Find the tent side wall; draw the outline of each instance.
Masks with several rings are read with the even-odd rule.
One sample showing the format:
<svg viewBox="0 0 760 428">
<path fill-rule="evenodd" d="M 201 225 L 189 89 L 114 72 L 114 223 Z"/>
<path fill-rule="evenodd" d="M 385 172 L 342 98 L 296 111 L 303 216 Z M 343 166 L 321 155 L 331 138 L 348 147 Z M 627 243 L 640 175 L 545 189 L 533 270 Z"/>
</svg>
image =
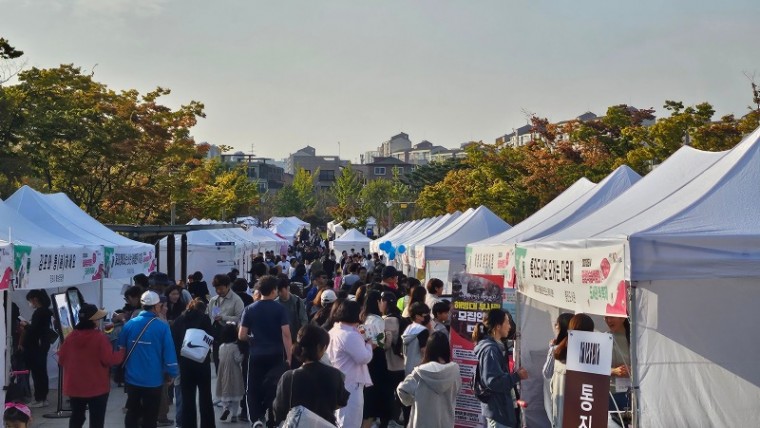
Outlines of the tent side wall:
<svg viewBox="0 0 760 428">
<path fill-rule="evenodd" d="M 757 328 L 750 315 L 756 313 L 756 302 L 760 301 L 760 278 L 676 280 L 638 282 L 636 292 L 636 317 L 634 327 L 637 349 L 641 427 L 666 428 L 678 426 L 701 427 L 739 427 L 760 419 L 760 372 L 757 368 L 758 351 Z"/>
</svg>

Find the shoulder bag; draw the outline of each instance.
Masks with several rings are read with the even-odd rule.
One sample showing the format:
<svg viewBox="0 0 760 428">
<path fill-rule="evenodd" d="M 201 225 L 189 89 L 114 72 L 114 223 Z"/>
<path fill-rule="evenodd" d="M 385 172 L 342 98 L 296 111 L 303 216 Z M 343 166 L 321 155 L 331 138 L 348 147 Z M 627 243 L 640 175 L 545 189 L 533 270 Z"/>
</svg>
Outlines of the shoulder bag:
<svg viewBox="0 0 760 428">
<path fill-rule="evenodd" d="M 289 403 L 290 409 L 285 420 L 279 428 L 335 428 L 335 425 L 334 425 L 307 408 L 301 405 L 293 407 L 292 402 L 293 381 L 296 370 L 291 371 L 290 390 L 290 398 Z M 312 363 L 316 365 L 320 363 Z"/>
<path fill-rule="evenodd" d="M 114 376 L 114 383 L 121 384 L 125 382 L 125 367 L 128 360 L 148 327 L 157 318 L 153 318 L 147 322 L 133 344 L 125 357 L 124 361 L 120 365 L 115 368 L 113 378 Z"/>
</svg>

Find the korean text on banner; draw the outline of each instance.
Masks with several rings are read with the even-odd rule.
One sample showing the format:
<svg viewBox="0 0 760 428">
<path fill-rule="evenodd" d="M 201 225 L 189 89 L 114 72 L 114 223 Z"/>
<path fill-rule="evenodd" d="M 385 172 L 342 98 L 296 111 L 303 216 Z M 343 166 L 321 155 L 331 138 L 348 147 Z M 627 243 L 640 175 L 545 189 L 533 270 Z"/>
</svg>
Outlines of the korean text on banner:
<svg viewBox="0 0 760 428">
<path fill-rule="evenodd" d="M 10 286 L 13 273 L 14 258 L 13 257 L 13 246 L 9 243 L 0 243 L 0 290 L 8 289 Z"/>
<path fill-rule="evenodd" d="M 603 333 L 579 331 L 568 331 L 567 366 L 565 384 L 563 413 L 562 417 L 563 426 L 574 427 L 580 427 L 607 426 L 608 398 L 613 346 L 613 336 L 608 333 Z"/>
<path fill-rule="evenodd" d="M 65 287 L 95 281 L 103 278 L 105 271 L 105 264 L 103 247 L 84 247 L 77 249 L 54 247 L 56 248 L 34 246 L 14 245 L 14 262 L 17 278 L 16 289 Z"/>
<path fill-rule="evenodd" d="M 626 316 L 626 286 L 624 260 L 624 245 L 572 250 L 550 250 L 522 247 L 518 244 L 515 251 L 519 292 L 534 299 L 557 307 L 571 309 L 578 312 L 609 316 Z"/>
<path fill-rule="evenodd" d="M 480 402 L 469 387 L 477 364 L 477 358 L 474 352 L 475 345 L 472 340 L 472 333 L 477 322 L 482 321 L 484 313 L 491 309 L 502 307 L 502 286 L 503 276 L 485 276 L 456 273 L 453 278 L 453 307 L 451 321 L 451 333 L 452 361 L 459 363 L 462 386 L 455 404 L 455 428 L 466 428 L 483 427 Z"/>
</svg>

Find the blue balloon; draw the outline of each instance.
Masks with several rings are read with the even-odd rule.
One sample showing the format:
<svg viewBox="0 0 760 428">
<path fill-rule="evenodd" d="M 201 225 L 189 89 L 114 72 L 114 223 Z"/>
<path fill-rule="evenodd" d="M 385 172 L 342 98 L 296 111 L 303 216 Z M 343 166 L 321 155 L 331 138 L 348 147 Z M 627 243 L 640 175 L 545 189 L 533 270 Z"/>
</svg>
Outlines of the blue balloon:
<svg viewBox="0 0 760 428">
<path fill-rule="evenodd" d="M 387 247 L 388 251 L 393 248 L 393 246 L 391 242 L 392 241 L 385 241 L 386 249 Z"/>
<path fill-rule="evenodd" d="M 390 260 L 394 260 L 396 256 L 395 252 L 396 251 L 392 250 L 388 253 L 388 256 Z"/>
<path fill-rule="evenodd" d="M 406 248 L 403 244 L 399 246 L 397 250 L 399 254 L 404 254 L 406 252 Z"/>
</svg>

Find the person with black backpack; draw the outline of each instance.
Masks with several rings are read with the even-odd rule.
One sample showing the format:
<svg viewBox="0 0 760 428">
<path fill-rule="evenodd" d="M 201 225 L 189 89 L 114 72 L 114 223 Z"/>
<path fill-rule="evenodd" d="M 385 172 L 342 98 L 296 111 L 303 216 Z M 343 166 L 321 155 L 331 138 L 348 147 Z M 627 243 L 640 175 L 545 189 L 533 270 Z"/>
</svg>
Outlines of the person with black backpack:
<svg viewBox="0 0 760 428">
<path fill-rule="evenodd" d="M 476 345 L 474 350 L 478 361 L 475 375 L 472 382 L 472 388 L 481 403 L 481 408 L 489 427 L 499 428 L 516 427 L 517 423 L 511 391 L 517 383 L 529 376 L 527 372 L 523 367 L 511 373 L 508 365 L 505 346 L 502 342 L 504 338 L 508 337 L 511 329 L 510 317 L 507 312 L 501 309 L 492 309 L 485 313 L 482 322 L 477 323 L 473 331 L 472 338 Z"/>
<path fill-rule="evenodd" d="M 409 321 L 401 317 L 401 313 L 396 305 L 397 297 L 395 293 L 391 291 L 382 291 L 379 307 L 385 322 L 385 344 L 386 362 L 388 370 L 388 380 L 382 393 L 385 400 L 392 403 L 391 419 L 399 424 L 401 412 L 401 404 L 397 397 L 395 392 L 397 387 L 405 378 L 405 368 L 403 352 L 403 341 L 400 334 L 408 327 Z M 390 419 L 385 418 L 381 418 L 381 427 L 387 427 Z"/>
</svg>

